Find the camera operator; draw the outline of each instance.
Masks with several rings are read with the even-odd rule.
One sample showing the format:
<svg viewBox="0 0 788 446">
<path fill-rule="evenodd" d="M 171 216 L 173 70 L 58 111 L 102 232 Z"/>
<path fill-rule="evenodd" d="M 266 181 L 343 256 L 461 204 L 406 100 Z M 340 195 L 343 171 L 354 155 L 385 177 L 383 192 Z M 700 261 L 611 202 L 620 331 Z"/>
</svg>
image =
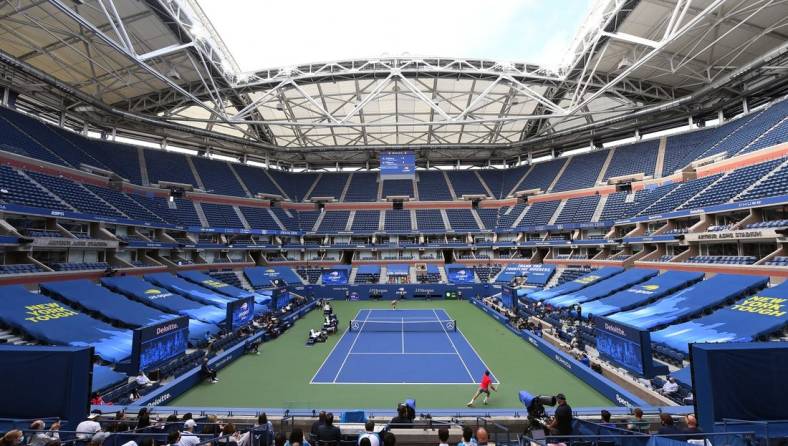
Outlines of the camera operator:
<svg viewBox="0 0 788 446">
<path fill-rule="evenodd" d="M 563 393 L 556 394 L 556 401 L 558 406 L 555 410 L 554 416 L 548 426 L 551 435 L 556 436 L 567 436 L 572 434 L 572 423 L 573 417 L 571 408 L 568 404 Z"/>
</svg>

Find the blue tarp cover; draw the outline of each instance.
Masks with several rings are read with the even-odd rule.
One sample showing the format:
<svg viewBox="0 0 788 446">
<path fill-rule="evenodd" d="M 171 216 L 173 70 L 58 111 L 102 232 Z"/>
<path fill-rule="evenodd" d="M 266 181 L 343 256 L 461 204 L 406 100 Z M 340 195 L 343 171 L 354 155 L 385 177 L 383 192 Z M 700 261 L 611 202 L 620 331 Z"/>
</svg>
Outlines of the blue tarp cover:
<svg viewBox="0 0 788 446">
<path fill-rule="evenodd" d="M 357 270 L 357 274 L 379 274 L 381 270 L 380 266 L 378 265 L 360 265 Z"/>
<path fill-rule="evenodd" d="M 562 284 L 556 287 L 545 290 L 533 292 L 526 295 L 529 300 L 542 301 L 556 297 L 565 294 L 571 293 L 592 285 L 611 276 L 622 273 L 625 268 L 617 267 L 603 267 L 598 270 L 591 272 L 576 279 Z M 517 296 L 520 296 L 519 291 Z"/>
<path fill-rule="evenodd" d="M 119 329 L 81 313 L 44 295 L 29 292 L 23 286 L 13 285 L 0 287 L 0 320 L 5 325 L 25 333 L 35 339 L 49 344 L 82 347 L 93 346 L 97 355 L 108 362 L 118 362 L 131 356 L 132 331 Z"/>
<path fill-rule="evenodd" d="M 133 328 L 137 328 L 175 318 L 177 315 L 164 312 L 139 302 L 114 293 L 103 287 L 85 279 L 59 282 L 53 282 L 41 284 L 42 291 L 46 294 L 80 309 L 84 309 L 87 313 L 96 314 L 112 321 L 116 321 Z M 208 334 L 215 334 L 219 332 L 218 326 L 191 319 L 189 325 L 189 340 L 194 344 L 198 344 L 205 340 Z"/>
<path fill-rule="evenodd" d="M 271 300 L 270 293 L 256 293 L 245 290 L 218 280 L 204 273 L 197 271 L 187 271 L 178 273 L 181 278 L 199 285 L 226 296 L 236 299 L 245 298 L 253 296 L 256 304 L 255 309 L 256 313 L 264 312 L 266 307 L 270 307 Z"/>
<path fill-rule="evenodd" d="M 679 324 L 672 325 L 652 333 L 651 338 L 653 342 L 665 345 L 679 351 L 688 353 L 688 343 L 729 342 L 747 342 L 782 329 L 788 324 L 788 280 L 777 286 L 763 290 L 753 296 L 743 299 L 732 306 L 720 309 L 711 314 Z"/>
<path fill-rule="evenodd" d="M 272 286 L 271 281 L 275 279 L 279 279 L 290 285 L 302 285 L 303 281 L 293 269 L 289 267 L 279 266 L 270 266 L 266 267 L 250 267 L 243 270 L 245 276 L 253 288 L 268 287 Z"/>
<path fill-rule="evenodd" d="M 225 309 L 227 305 L 232 299 L 214 292 L 208 289 L 165 272 L 160 273 L 155 273 L 144 275 L 143 278 L 147 281 L 164 288 L 171 292 L 176 293 L 195 301 L 208 305 L 213 305 Z"/>
<path fill-rule="evenodd" d="M 757 290 L 766 286 L 769 279 L 764 277 L 732 274 L 718 274 L 713 277 L 676 292 L 653 303 L 641 308 L 610 315 L 608 318 L 641 329 L 652 329 L 656 327 L 674 322 L 683 318 L 690 317 L 700 313 L 707 309 L 722 305 L 726 302 L 748 295 Z"/>
<path fill-rule="evenodd" d="M 110 367 L 97 364 L 93 364 L 93 368 L 91 392 L 97 392 L 106 389 L 117 384 L 124 383 L 128 380 L 127 375 L 115 371 Z"/>
<path fill-rule="evenodd" d="M 115 291 L 131 298 L 164 311 L 186 316 L 192 319 L 213 324 L 223 324 L 226 319 L 226 311 L 211 305 L 204 305 L 155 286 L 137 277 L 126 276 L 124 277 L 113 277 L 101 279 L 102 284 Z"/>
<path fill-rule="evenodd" d="M 409 274 L 409 265 L 405 264 L 388 264 L 387 267 L 387 275 L 397 275 L 401 276 Z"/>
<path fill-rule="evenodd" d="M 576 304 L 580 304 L 605 297 L 654 277 L 658 274 L 658 270 L 653 269 L 633 268 L 609 278 L 598 282 L 594 284 L 576 292 L 563 295 L 547 300 L 546 303 L 556 307 L 569 307 Z"/>
<path fill-rule="evenodd" d="M 598 316 L 604 316 L 636 307 L 665 296 L 701 280 L 705 274 L 699 272 L 669 271 L 645 282 L 616 293 L 611 296 L 582 305 L 582 314 L 586 319 L 589 315 Z"/>
</svg>

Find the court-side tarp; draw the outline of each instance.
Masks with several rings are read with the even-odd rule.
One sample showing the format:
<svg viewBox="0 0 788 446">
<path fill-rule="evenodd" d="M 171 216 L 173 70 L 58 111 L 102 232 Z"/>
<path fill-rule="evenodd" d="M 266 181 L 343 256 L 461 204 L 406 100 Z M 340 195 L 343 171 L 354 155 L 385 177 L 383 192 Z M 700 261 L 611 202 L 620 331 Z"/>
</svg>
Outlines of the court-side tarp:
<svg viewBox="0 0 788 446">
<path fill-rule="evenodd" d="M 223 324 L 226 320 L 226 311 L 215 306 L 202 304 L 170 292 L 162 287 L 158 287 L 137 277 L 127 276 L 123 277 L 111 277 L 101 279 L 102 284 L 114 291 L 163 311 L 186 316 L 193 319 L 212 324 Z"/>
<path fill-rule="evenodd" d="M 164 312 L 134 300 L 130 300 L 122 295 L 113 292 L 88 280 L 82 279 L 69 281 L 45 283 L 41 285 L 42 292 L 54 298 L 86 312 L 132 328 L 137 328 L 170 320 L 179 316 L 168 312 Z M 190 320 L 189 327 L 189 340 L 194 344 L 198 344 L 206 340 L 208 334 L 216 334 L 219 330 L 218 326 L 195 320 Z"/>
<path fill-rule="evenodd" d="M 5 325 L 20 331 L 35 339 L 49 344 L 82 347 L 93 346 L 96 354 L 106 361 L 116 363 L 131 356 L 132 334 L 130 330 L 119 329 L 81 313 L 66 305 L 40 294 L 31 293 L 21 286 L 14 285 L 0 287 L 0 321 Z"/>
<path fill-rule="evenodd" d="M 175 276 L 169 273 L 163 272 L 144 275 L 143 278 L 147 281 L 151 283 L 164 288 L 171 292 L 176 293 L 195 301 L 208 305 L 213 305 L 226 310 L 227 305 L 232 299 L 214 292 L 203 287 Z"/>
<path fill-rule="evenodd" d="M 648 330 L 699 314 L 706 310 L 751 294 L 767 285 L 769 279 L 764 277 L 732 274 L 718 274 L 718 275 L 672 294 L 642 308 L 612 314 L 608 318 L 618 322 L 622 322 L 639 329 Z"/>
<path fill-rule="evenodd" d="M 748 342 L 760 337 L 783 329 L 788 323 L 788 282 L 784 282 L 779 285 L 771 288 L 765 289 L 754 295 L 746 298 L 729 307 L 725 307 L 705 316 L 679 324 L 672 325 L 652 333 L 651 338 L 653 342 L 665 345 L 676 350 L 689 353 L 688 344 L 693 343 L 726 342 Z"/>
<path fill-rule="evenodd" d="M 273 286 L 271 281 L 278 279 L 283 281 L 289 285 L 303 285 L 303 281 L 293 269 L 289 267 L 279 266 L 269 266 L 265 267 L 250 267 L 243 270 L 245 276 L 253 288 L 265 288 Z"/>
<path fill-rule="evenodd" d="M 270 306 L 271 300 L 270 293 L 254 293 L 223 282 L 212 277 L 204 273 L 197 271 L 178 272 L 178 276 L 186 280 L 202 286 L 223 295 L 234 299 L 238 299 L 250 297 L 254 297 L 256 304 L 262 306 L 261 310 Z"/>
<path fill-rule="evenodd" d="M 93 364 L 93 369 L 91 392 L 97 392 L 118 384 L 128 382 L 128 376 L 122 373 L 116 372 L 110 367 L 97 364 Z"/>
<path fill-rule="evenodd" d="M 576 279 L 546 290 L 532 292 L 525 295 L 529 300 L 538 301 L 542 301 L 556 297 L 565 294 L 571 293 L 592 285 L 602 280 L 623 272 L 625 268 L 617 267 L 603 267 L 598 270 L 591 272 Z"/>
<path fill-rule="evenodd" d="M 619 311 L 623 311 L 640 306 L 670 294 L 702 280 L 704 274 L 700 272 L 669 271 L 645 282 L 616 293 L 608 297 L 587 303 L 582 305 L 582 315 L 585 319 L 591 316 L 605 316 Z"/>
<path fill-rule="evenodd" d="M 563 295 L 547 300 L 546 303 L 556 307 L 562 308 L 591 301 L 609 296 L 612 294 L 645 281 L 657 275 L 659 271 L 655 269 L 632 268 L 619 274 L 594 284 L 576 292 Z"/>
</svg>

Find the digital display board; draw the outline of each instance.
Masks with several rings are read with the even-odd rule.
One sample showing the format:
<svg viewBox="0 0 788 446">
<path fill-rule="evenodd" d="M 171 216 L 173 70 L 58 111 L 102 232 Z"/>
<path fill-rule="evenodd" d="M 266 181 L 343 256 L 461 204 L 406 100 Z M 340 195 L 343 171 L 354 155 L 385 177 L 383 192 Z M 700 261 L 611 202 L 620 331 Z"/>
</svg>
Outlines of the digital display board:
<svg viewBox="0 0 788 446">
<path fill-rule="evenodd" d="M 344 285 L 348 283 L 348 275 L 349 271 L 346 269 L 329 269 L 322 272 L 321 277 L 323 285 Z"/>
<path fill-rule="evenodd" d="M 380 153 L 380 174 L 382 179 L 412 179 L 415 175 L 415 153 L 407 151 L 389 151 Z"/>
<path fill-rule="evenodd" d="M 135 329 L 133 333 L 132 356 L 132 368 L 135 373 L 140 370 L 146 371 L 185 352 L 188 345 L 188 335 L 189 319 L 185 316 L 180 316 L 164 322 L 158 323 Z"/>
<path fill-rule="evenodd" d="M 595 327 L 596 347 L 601 357 L 640 376 L 650 378 L 663 371 L 657 369 L 653 364 L 650 335 L 649 330 L 641 330 L 622 323 L 612 321 L 606 318 L 595 318 Z"/>
<path fill-rule="evenodd" d="M 237 299 L 227 304 L 227 316 L 226 325 L 230 331 L 236 331 L 252 322 L 254 318 L 254 308 L 255 302 L 253 296 Z"/>
</svg>

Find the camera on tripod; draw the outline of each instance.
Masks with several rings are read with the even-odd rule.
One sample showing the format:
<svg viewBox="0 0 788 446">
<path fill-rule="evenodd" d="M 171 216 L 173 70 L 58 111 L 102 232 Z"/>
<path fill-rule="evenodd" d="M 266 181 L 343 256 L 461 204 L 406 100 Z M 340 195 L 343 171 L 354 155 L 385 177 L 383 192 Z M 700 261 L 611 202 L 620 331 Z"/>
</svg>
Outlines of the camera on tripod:
<svg viewBox="0 0 788 446">
<path fill-rule="evenodd" d="M 526 391 L 519 391 L 519 397 L 520 401 L 527 408 L 527 417 L 526 434 L 532 435 L 536 431 L 541 431 L 541 436 L 543 436 L 545 427 L 548 421 L 548 417 L 545 410 L 545 406 L 556 406 L 556 396 L 533 395 Z"/>
</svg>

